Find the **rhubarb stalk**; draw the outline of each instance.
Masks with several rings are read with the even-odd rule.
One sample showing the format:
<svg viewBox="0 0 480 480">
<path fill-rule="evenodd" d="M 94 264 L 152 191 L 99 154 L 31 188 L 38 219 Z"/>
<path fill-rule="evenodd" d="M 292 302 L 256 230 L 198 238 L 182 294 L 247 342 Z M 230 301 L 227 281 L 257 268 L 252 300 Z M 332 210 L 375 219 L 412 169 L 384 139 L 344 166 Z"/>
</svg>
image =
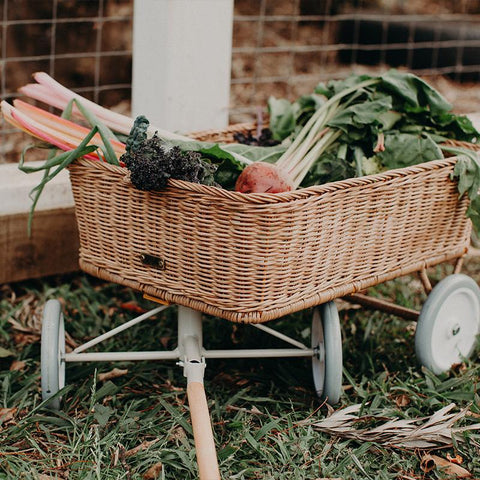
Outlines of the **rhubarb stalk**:
<svg viewBox="0 0 480 480">
<path fill-rule="evenodd" d="M 81 106 L 88 110 L 99 122 L 104 124 L 114 131 L 128 136 L 134 124 L 134 119 L 125 115 L 109 110 L 87 99 L 65 87 L 44 72 L 37 72 L 33 76 L 37 83 L 28 84 L 20 88 L 19 91 L 28 97 L 42 102 L 61 110 L 65 110 L 71 101 L 76 101 L 72 112 L 74 116 L 83 116 Z M 147 132 L 150 137 L 156 133 L 158 136 L 166 140 L 185 142 L 191 142 L 195 140 L 187 136 L 181 135 L 150 125 Z M 226 151 L 237 160 L 244 164 L 250 165 L 251 161 L 242 155 L 231 150 L 228 145 L 221 144 L 221 148 Z M 100 134 L 102 134 L 102 127 L 99 128 Z"/>
</svg>

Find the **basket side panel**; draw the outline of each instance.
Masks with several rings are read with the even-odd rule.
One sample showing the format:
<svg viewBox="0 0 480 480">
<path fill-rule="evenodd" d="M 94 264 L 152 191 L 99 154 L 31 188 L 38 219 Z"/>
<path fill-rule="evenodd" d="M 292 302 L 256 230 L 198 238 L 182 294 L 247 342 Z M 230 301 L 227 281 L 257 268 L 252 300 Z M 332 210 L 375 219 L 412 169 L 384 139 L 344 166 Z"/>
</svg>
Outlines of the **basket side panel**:
<svg viewBox="0 0 480 480">
<path fill-rule="evenodd" d="M 258 321 L 274 318 L 377 283 L 393 272 L 409 271 L 434 259 L 463 255 L 469 240 L 470 225 L 465 216 L 467 200 L 458 201 L 457 185 L 449 180 L 453 164 L 374 182 L 310 195 L 284 202 L 258 203 L 231 199 L 223 196 L 171 187 L 162 192 L 142 192 L 132 187 L 121 170 L 113 172 L 77 163 L 70 169 L 80 235 L 80 263 L 98 276 L 129 285 L 151 294 L 233 320 Z M 163 269 L 141 262 L 144 254 L 162 261 Z"/>
</svg>

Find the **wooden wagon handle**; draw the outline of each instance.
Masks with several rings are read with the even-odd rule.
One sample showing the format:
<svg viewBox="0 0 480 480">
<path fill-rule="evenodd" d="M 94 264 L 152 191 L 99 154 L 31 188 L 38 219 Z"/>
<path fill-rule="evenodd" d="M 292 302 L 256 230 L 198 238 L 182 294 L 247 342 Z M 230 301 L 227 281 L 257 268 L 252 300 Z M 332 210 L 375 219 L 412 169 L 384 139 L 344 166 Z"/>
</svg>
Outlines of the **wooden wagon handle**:
<svg viewBox="0 0 480 480">
<path fill-rule="evenodd" d="M 187 384 L 187 392 L 194 438 L 200 480 L 220 480 L 220 476 L 214 441 L 211 423 L 204 387 L 202 383 L 194 381 Z"/>
</svg>

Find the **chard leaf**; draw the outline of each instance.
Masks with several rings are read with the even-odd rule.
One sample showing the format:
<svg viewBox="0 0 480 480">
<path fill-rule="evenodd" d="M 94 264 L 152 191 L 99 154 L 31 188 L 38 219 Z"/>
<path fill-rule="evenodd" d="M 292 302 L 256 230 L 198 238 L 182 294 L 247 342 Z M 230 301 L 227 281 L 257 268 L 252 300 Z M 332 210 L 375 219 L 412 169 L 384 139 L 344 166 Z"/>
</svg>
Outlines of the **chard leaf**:
<svg viewBox="0 0 480 480">
<path fill-rule="evenodd" d="M 355 169 L 347 159 L 345 149 L 339 149 L 339 144 L 334 144 L 331 148 L 320 157 L 312 166 L 302 182 L 300 187 L 307 187 L 345 179 L 355 176 Z"/>
<path fill-rule="evenodd" d="M 453 113 L 445 113 L 432 119 L 434 124 L 446 129 L 450 138 L 471 142 L 480 140 L 480 134 L 475 127 L 469 118 L 465 116 L 452 114 Z"/>
<path fill-rule="evenodd" d="M 410 73 L 399 72 L 398 70 L 392 69 L 385 74 L 381 76 L 383 86 L 389 91 L 403 98 L 412 109 L 411 111 L 423 111 L 427 106 L 433 115 L 438 115 L 452 110 L 452 105 L 448 102 L 433 88 L 427 83 L 422 80 L 418 77 Z"/>
<path fill-rule="evenodd" d="M 330 80 L 327 84 L 323 83 L 319 83 L 315 88 L 314 92 L 318 94 L 324 95 L 325 97 L 330 98 L 342 91 L 352 87 L 372 78 L 374 78 L 370 76 L 366 75 L 351 75 L 346 78 L 341 80 Z"/>
<path fill-rule="evenodd" d="M 458 155 L 458 158 L 452 175 L 452 179 L 458 179 L 458 189 L 461 197 L 466 193 L 470 199 L 470 204 L 466 213 L 472 222 L 474 231 L 477 237 L 480 233 L 480 197 L 479 193 L 480 185 L 480 160 L 477 153 L 472 151 L 457 147 L 443 147 L 445 150 Z"/>
<path fill-rule="evenodd" d="M 218 144 L 212 144 L 208 145 L 199 145 L 199 147 L 196 151 L 202 154 L 202 156 L 208 159 L 213 163 L 222 163 L 224 160 L 229 159 L 233 160 L 232 154 Z"/>
<path fill-rule="evenodd" d="M 266 147 L 258 146 L 254 146 L 239 144 L 233 144 L 228 146 L 228 151 L 237 153 L 250 160 L 255 162 L 260 161 L 266 162 L 273 163 L 283 154 L 286 149 L 285 145 L 279 144 L 274 146 Z"/>
<path fill-rule="evenodd" d="M 383 171 L 383 166 L 379 158 L 376 155 L 368 158 L 364 156 L 361 161 L 362 173 L 364 175 L 372 175 L 377 174 Z"/>
<path fill-rule="evenodd" d="M 309 95 L 304 95 L 298 98 L 295 102 L 291 103 L 285 99 L 277 99 L 271 96 L 268 101 L 269 119 L 269 127 L 272 132 L 272 137 L 276 140 L 282 141 L 306 123 L 313 113 L 321 106 L 325 103 L 324 99 L 319 95 L 314 93 Z"/>
<path fill-rule="evenodd" d="M 276 140 L 281 141 L 290 135 L 295 128 L 296 122 L 293 105 L 287 99 L 277 99 L 272 96 L 268 100 L 268 109 L 270 117 L 270 123 L 269 127 L 272 132 L 272 137 Z"/>
<path fill-rule="evenodd" d="M 217 169 L 214 174 L 214 178 L 215 182 L 222 186 L 222 188 L 233 190 L 235 186 L 236 181 L 238 177 L 243 170 L 246 165 L 232 157 L 230 158 L 225 158 L 222 163 L 218 165 Z"/>
<path fill-rule="evenodd" d="M 165 142 L 178 147 L 184 151 L 192 151 L 201 153 L 204 157 L 209 159 L 213 163 L 220 163 L 224 160 L 229 159 L 233 159 L 233 155 L 227 150 L 231 146 L 221 146 L 217 143 L 198 141 L 193 140 L 191 141 L 186 141 L 174 139 L 163 139 Z"/>
<path fill-rule="evenodd" d="M 418 134 L 395 132 L 385 134 L 385 150 L 376 154 L 381 160 L 383 165 L 389 169 L 401 168 L 429 161 L 443 158 L 442 151 L 429 135 L 425 134 L 420 135 Z"/>
<path fill-rule="evenodd" d="M 366 125 L 377 124 L 380 114 L 384 114 L 392 108 L 392 98 L 389 96 L 382 96 L 379 98 L 374 100 L 370 100 L 352 105 L 343 110 L 331 120 L 328 122 L 328 126 L 342 129 L 346 133 L 348 134 L 351 127 L 360 128 Z"/>
<path fill-rule="evenodd" d="M 467 212 L 467 216 L 471 219 L 475 233 L 478 236 L 480 232 L 480 196 L 477 196 L 476 198 L 472 200 L 468 208 Z"/>
<path fill-rule="evenodd" d="M 383 112 L 378 115 L 378 121 L 380 129 L 385 131 L 390 130 L 402 119 L 402 114 L 391 110 Z"/>
<path fill-rule="evenodd" d="M 292 105 L 294 113 L 295 118 L 296 126 L 303 126 L 308 120 L 312 114 L 322 106 L 325 102 L 324 98 L 317 94 L 313 93 L 309 95 L 303 95 L 298 98 Z"/>
<path fill-rule="evenodd" d="M 452 176 L 454 178 L 458 178 L 458 189 L 461 197 L 466 193 L 472 201 L 477 198 L 480 187 L 480 162 L 475 153 L 470 152 L 467 154 L 466 152 L 459 155 Z"/>
</svg>

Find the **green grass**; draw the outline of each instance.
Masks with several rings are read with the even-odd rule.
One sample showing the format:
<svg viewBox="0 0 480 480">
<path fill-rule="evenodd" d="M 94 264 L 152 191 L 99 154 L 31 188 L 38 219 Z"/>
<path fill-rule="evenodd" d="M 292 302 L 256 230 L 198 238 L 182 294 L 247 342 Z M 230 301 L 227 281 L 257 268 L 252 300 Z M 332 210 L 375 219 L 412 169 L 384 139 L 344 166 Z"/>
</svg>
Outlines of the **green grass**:
<svg viewBox="0 0 480 480">
<path fill-rule="evenodd" d="M 186 383 L 181 369 L 172 362 L 149 362 L 105 364 L 68 364 L 62 412 L 47 410 L 41 403 L 39 329 L 42 306 L 49 297 L 63 301 L 67 333 L 79 344 L 133 317 L 120 304 L 131 301 L 149 308 L 154 306 L 132 290 L 113 284 L 106 284 L 86 275 L 78 274 L 4 286 L 0 291 L 0 347 L 9 351 L 0 350 L 0 479 L 152 479 L 193 479 L 198 477 L 186 392 Z M 420 465 L 424 452 L 355 441 L 326 435 L 314 429 L 312 423 L 328 415 L 328 407 L 320 404 L 312 385 L 310 360 L 302 359 L 208 360 L 205 382 L 222 479 L 311 479 L 322 478 L 367 479 L 452 478 L 440 470 L 424 473 Z M 474 416 L 480 414 L 478 387 L 480 365 L 477 354 L 465 364 L 443 375 L 435 376 L 417 366 L 414 351 L 414 324 L 384 313 L 362 309 L 341 310 L 344 365 L 344 392 L 339 407 L 362 403 L 361 415 L 369 415 L 372 426 L 386 417 L 415 418 L 429 415 L 452 402 L 460 409 L 469 406 Z M 175 308 L 171 308 L 101 345 L 104 350 L 155 350 L 174 347 L 176 340 Z M 249 325 L 236 325 L 224 320 L 206 317 L 204 329 L 205 347 L 210 348 L 249 348 L 284 345 Z M 405 277 L 376 287 L 373 292 L 410 307 L 420 308 L 425 298 L 415 277 Z M 433 453 L 442 456 L 459 454 L 463 459 L 462 466 L 480 478 L 480 436 L 473 431 L 462 434 L 469 440 Z M 311 311 L 307 310 L 268 324 L 309 344 Z M 108 372 L 114 367 L 128 369 L 128 374 L 105 382 L 98 380 L 98 374 Z M 463 270 L 480 282 L 480 261 L 470 259 Z M 439 280 L 452 271 L 450 266 L 434 268 L 432 278 Z M 156 478 L 150 468 L 161 463 Z M 475 419 L 466 418 L 459 425 L 471 424 Z"/>
</svg>

